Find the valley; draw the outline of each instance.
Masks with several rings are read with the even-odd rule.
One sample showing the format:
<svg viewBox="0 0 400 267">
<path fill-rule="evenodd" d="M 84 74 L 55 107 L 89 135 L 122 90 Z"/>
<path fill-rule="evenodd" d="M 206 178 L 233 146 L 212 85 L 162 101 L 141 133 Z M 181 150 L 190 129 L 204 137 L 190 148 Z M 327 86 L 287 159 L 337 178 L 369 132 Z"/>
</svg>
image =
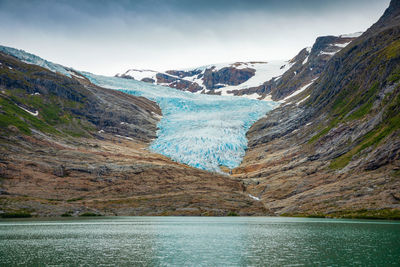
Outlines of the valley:
<svg viewBox="0 0 400 267">
<path fill-rule="evenodd" d="M 259 215 L 396 219 L 400 217 L 400 3 L 393 0 L 381 18 L 364 33 L 319 37 L 311 47 L 303 48 L 292 60 L 239 62 L 210 65 L 193 69 L 158 71 L 130 69 L 111 78 L 62 66 L 21 50 L 0 46 L 1 133 L 0 168 L 0 214 L 39 216 L 132 215 L 201 215 L 206 216 Z"/>
</svg>

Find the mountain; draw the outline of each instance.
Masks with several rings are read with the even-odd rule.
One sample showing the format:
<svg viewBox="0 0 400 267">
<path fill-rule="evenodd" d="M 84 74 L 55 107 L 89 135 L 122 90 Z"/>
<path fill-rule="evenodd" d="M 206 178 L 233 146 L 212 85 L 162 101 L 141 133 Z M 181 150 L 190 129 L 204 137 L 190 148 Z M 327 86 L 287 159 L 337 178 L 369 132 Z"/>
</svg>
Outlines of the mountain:
<svg viewBox="0 0 400 267">
<path fill-rule="evenodd" d="M 28 213 L 33 216 L 77 216 L 87 214 L 110 215 L 223 215 L 234 212 L 241 215 L 269 214 L 268 210 L 259 202 L 248 196 L 240 182 L 223 175 L 204 171 L 175 162 L 166 157 L 148 150 L 149 143 L 156 137 L 157 126 L 162 114 L 158 104 L 145 98 L 99 87 L 92 83 L 81 73 L 41 59 L 23 51 L 2 47 L 1 50 L 18 55 L 18 57 L 35 64 L 28 64 L 13 56 L 0 51 L 0 215 L 9 216 L 20 216 Z"/>
<path fill-rule="evenodd" d="M 225 95 L 234 95 L 233 90 L 238 90 L 261 85 L 267 79 L 271 79 L 284 73 L 292 65 L 288 62 L 282 61 L 277 61 L 273 62 L 240 62 L 209 65 L 197 68 L 184 70 L 170 70 L 163 72 L 137 70 L 131 69 L 122 74 L 116 74 L 117 77 L 139 80 L 165 86 L 185 91 L 189 91 L 195 93 Z M 246 97 L 253 98 L 258 98 L 258 95 L 246 95 Z"/>
<path fill-rule="evenodd" d="M 336 53 L 346 46 L 362 33 L 356 33 L 351 35 L 331 36 L 318 37 L 313 47 L 302 49 L 294 58 L 288 61 L 254 62 L 239 62 L 209 65 L 191 69 L 179 70 L 168 70 L 164 72 L 159 72 L 151 70 L 141 70 L 131 69 L 123 73 L 117 74 L 116 77 L 131 79 L 156 84 L 194 93 L 226 95 L 234 95 L 241 96 L 253 99 L 262 99 L 271 97 L 275 100 L 279 100 L 308 84 L 318 77 L 328 60 Z"/>
<path fill-rule="evenodd" d="M 311 49 L 303 49 L 293 60 L 286 62 L 254 62 L 212 65 L 191 70 L 160 72 L 132 70 L 117 77 L 107 77 L 79 71 L 49 62 L 29 53 L 11 48 L 0 47 L 0 87 L 1 91 L 0 122 L 0 213 L 27 213 L 43 216 L 98 214 L 105 215 L 263 215 L 269 214 L 295 216 L 400 219 L 400 1 L 393 0 L 383 16 L 363 34 L 319 37 Z M 196 94 L 150 83 L 158 83 L 163 83 L 195 82 L 201 88 Z M 279 100 L 272 102 L 212 94 L 245 94 L 250 97 Z"/>
<path fill-rule="evenodd" d="M 313 46 L 302 49 L 290 62 L 293 63 L 290 68 L 279 77 L 267 81 L 260 86 L 251 88 L 237 93 L 242 94 L 256 93 L 263 96 L 262 98 L 268 97 L 274 100 L 281 100 L 289 96 L 296 91 L 308 86 L 315 80 L 316 80 L 323 71 L 328 61 L 337 53 L 352 42 L 361 32 L 348 35 L 332 36 L 323 36 L 317 38 Z"/>
<path fill-rule="evenodd" d="M 328 60 L 318 79 L 302 91 L 287 100 L 285 104 L 274 110 L 254 124 L 248 132 L 249 146 L 241 166 L 233 171 L 236 178 L 243 179 L 252 195 L 259 197 L 269 208 L 278 214 L 313 216 L 381 218 L 400 218 L 399 176 L 400 162 L 400 2 L 393 0 L 379 21 Z"/>
</svg>

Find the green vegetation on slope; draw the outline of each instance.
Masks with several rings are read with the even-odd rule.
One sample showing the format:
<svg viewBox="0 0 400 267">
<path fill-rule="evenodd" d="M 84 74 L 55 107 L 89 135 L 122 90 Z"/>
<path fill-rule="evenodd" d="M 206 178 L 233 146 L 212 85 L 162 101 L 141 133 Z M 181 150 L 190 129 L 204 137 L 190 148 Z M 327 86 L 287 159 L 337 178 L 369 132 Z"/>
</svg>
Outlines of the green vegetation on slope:
<svg viewBox="0 0 400 267">
<path fill-rule="evenodd" d="M 371 130 L 357 139 L 349 141 L 349 151 L 331 161 L 330 168 L 335 169 L 340 169 L 344 167 L 357 155 L 369 148 L 375 148 L 400 127 L 400 103 L 399 99 L 400 63 L 400 42 L 392 31 L 388 30 L 380 34 L 374 35 L 363 40 L 359 40 L 355 43 L 344 49 L 339 53 L 337 58 L 333 58 L 324 75 L 320 86 L 314 94 L 314 99 L 309 99 L 309 104 L 326 112 L 328 119 L 326 124 L 321 124 L 318 128 L 318 132 L 310 138 L 308 144 L 315 144 L 324 137 L 333 129 L 344 124 L 363 123 L 381 113 L 383 114 L 380 123 Z M 389 93 L 383 94 L 383 91 L 392 87 Z"/>
<path fill-rule="evenodd" d="M 23 133 L 29 135 L 32 128 L 45 133 L 54 134 L 66 134 L 75 137 L 88 136 L 88 131 L 94 130 L 94 127 L 87 122 L 83 122 L 78 118 L 74 118 L 73 114 L 62 110 L 55 103 L 44 104 L 40 98 L 40 96 L 26 96 L 26 98 L 19 96 L 12 95 L 12 97 L 8 97 L 4 95 L 0 95 L 0 126 L 2 131 L 9 134 L 9 126 L 15 126 Z M 17 103 L 23 103 L 23 106 L 27 106 L 39 112 L 39 116 L 35 116 L 25 111 Z M 12 94 L 14 93 L 11 91 L 7 90 L 7 93 Z"/>
<path fill-rule="evenodd" d="M 0 59 L 4 62 L 0 67 L 0 131 L 4 134 L 9 134 L 13 132 L 16 127 L 21 133 L 31 135 L 31 129 L 35 129 L 44 133 L 60 135 L 67 135 L 75 137 L 89 136 L 91 131 L 95 130 L 94 126 L 73 112 L 85 108 L 85 96 L 79 93 L 80 85 L 59 75 L 54 74 L 48 71 L 35 66 L 31 66 L 10 58 L 1 55 Z M 31 111 L 32 113 L 39 112 L 36 117 L 25 110 Z"/>
<path fill-rule="evenodd" d="M 380 144 L 383 140 L 396 130 L 400 129 L 400 94 L 397 92 L 397 96 L 393 98 L 385 108 L 383 117 L 383 121 L 376 127 L 361 138 L 360 143 L 348 152 L 333 160 L 330 165 L 330 168 L 335 169 L 340 169 L 344 167 L 351 161 L 353 157 L 367 148 L 371 147 L 375 147 Z"/>
</svg>

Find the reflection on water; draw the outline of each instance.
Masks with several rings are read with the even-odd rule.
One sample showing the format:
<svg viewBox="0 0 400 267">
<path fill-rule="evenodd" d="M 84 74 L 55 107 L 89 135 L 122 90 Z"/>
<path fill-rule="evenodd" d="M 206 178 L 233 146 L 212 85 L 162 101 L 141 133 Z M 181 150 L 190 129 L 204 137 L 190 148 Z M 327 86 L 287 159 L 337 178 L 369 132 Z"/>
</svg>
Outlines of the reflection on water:
<svg viewBox="0 0 400 267">
<path fill-rule="evenodd" d="M 114 217 L 110 218 L 55 220 L 0 220 L 0 265 L 29 265 L 33 266 L 50 265 L 89 265 L 104 266 L 115 265 L 119 266 L 136 265 L 232 266 L 258 266 L 262 265 L 275 266 L 336 266 L 351 265 L 355 266 L 400 265 L 400 222 L 315 219 L 260 217 L 219 218 L 211 217 Z"/>
</svg>

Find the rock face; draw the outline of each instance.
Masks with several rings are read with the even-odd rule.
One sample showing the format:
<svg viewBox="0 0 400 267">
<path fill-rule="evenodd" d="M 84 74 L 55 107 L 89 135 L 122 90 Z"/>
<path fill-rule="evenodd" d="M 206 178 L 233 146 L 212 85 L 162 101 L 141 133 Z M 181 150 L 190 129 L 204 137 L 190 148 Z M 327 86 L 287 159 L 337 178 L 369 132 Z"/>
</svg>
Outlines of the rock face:
<svg viewBox="0 0 400 267">
<path fill-rule="evenodd" d="M 157 124 L 161 115 L 159 107 L 153 102 L 146 99 L 99 87 L 92 84 L 78 73 L 71 72 L 72 79 L 37 66 L 24 63 L 10 56 L 0 53 L 0 212 L 29 213 L 35 216 L 77 216 L 87 212 L 104 215 L 227 215 L 230 211 L 243 215 L 261 215 L 270 214 L 263 204 L 249 197 L 242 183 L 225 176 L 199 170 L 172 161 L 165 157 L 148 151 L 147 146 L 156 136 Z"/>
<path fill-rule="evenodd" d="M 197 92 L 202 90 L 203 88 L 196 83 L 182 79 L 172 76 L 168 75 L 170 74 L 157 73 L 156 78 L 157 84 L 159 84 L 168 85 L 169 87 L 185 91 L 189 91 L 193 93 Z"/>
<path fill-rule="evenodd" d="M 400 167 L 400 43 L 400 7 L 397 1 L 393 1 L 381 19 L 363 34 L 328 60 L 316 81 L 301 93 L 292 97 L 289 104 L 282 105 L 254 124 L 248 133 L 249 148 L 241 166 L 234 170 L 234 175 L 244 180 L 252 195 L 258 196 L 268 207 L 278 214 L 325 216 L 373 217 L 384 218 L 400 217 L 400 203 L 395 196 L 400 189 L 399 171 Z M 324 46 L 324 40 L 317 40 L 317 46 Z"/>
<path fill-rule="evenodd" d="M 191 92 L 198 92 L 204 90 L 211 90 L 218 89 L 224 86 L 231 85 L 238 85 L 245 82 L 255 74 L 256 70 L 252 68 L 244 67 L 242 65 L 247 63 L 236 62 L 238 63 L 222 65 L 212 65 L 201 68 L 186 71 L 178 70 L 168 70 L 164 72 L 143 71 L 131 69 L 122 74 L 117 74 L 116 77 L 135 79 L 135 76 L 140 78 L 141 81 L 153 83 Z M 146 73 L 149 77 L 142 78 Z"/>
<path fill-rule="evenodd" d="M 253 76 L 257 70 L 250 68 L 238 69 L 234 67 L 224 67 L 216 71 L 213 70 L 216 68 L 207 69 L 204 73 L 203 83 L 208 90 L 217 89 L 221 88 L 224 85 L 238 85 L 243 83 Z"/>
</svg>

